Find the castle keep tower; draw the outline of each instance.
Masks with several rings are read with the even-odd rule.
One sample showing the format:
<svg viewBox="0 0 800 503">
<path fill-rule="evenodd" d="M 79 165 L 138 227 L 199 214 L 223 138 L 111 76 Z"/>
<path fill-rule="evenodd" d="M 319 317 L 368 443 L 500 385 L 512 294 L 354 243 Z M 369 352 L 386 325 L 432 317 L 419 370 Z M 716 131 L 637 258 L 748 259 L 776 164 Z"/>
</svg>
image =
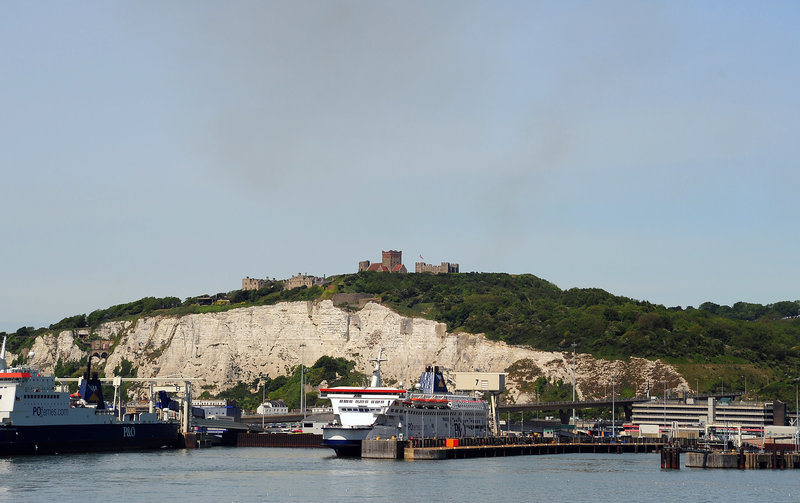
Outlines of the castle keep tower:
<svg viewBox="0 0 800 503">
<path fill-rule="evenodd" d="M 359 262 L 358 272 L 365 271 L 390 272 L 407 274 L 407 270 L 402 263 L 402 251 L 388 250 L 390 251 L 382 251 L 382 262 L 372 264 L 367 260 Z"/>
<path fill-rule="evenodd" d="M 388 250 L 390 251 L 382 251 L 382 264 L 386 267 L 391 271 L 394 271 L 396 267 L 402 265 L 402 251 Z"/>
</svg>

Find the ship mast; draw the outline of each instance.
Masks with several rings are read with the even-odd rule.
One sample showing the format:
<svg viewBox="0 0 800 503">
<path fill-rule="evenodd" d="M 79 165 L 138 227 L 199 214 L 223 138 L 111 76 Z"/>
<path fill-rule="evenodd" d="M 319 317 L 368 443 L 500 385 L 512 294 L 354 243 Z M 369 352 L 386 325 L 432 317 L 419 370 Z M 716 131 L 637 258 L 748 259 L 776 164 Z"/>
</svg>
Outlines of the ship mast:
<svg viewBox="0 0 800 503">
<path fill-rule="evenodd" d="M 4 335 L 2 346 L 2 348 L 0 351 L 0 371 L 4 371 L 7 370 L 6 357 L 6 345 L 7 335 Z"/>
<path fill-rule="evenodd" d="M 370 362 L 374 363 L 373 373 L 370 384 L 370 387 L 382 387 L 381 368 L 381 362 L 388 360 L 382 358 L 382 349 L 380 346 L 377 358 L 371 359 Z"/>
</svg>

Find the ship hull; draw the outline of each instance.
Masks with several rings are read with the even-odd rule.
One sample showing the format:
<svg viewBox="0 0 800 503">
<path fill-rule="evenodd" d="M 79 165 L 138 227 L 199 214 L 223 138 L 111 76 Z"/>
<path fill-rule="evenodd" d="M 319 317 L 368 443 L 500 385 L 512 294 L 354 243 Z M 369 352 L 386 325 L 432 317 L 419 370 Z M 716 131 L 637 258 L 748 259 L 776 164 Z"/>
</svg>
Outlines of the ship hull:
<svg viewBox="0 0 800 503">
<path fill-rule="evenodd" d="M 0 426 L 0 456 L 24 454 L 43 454 L 114 451 L 143 450 L 177 446 L 179 426 L 175 423 L 118 423 L 114 424 L 19 426 Z"/>
<path fill-rule="evenodd" d="M 338 457 L 361 457 L 361 440 L 356 441 L 342 440 L 323 440 L 323 446 L 333 449 L 335 453 Z"/>
<path fill-rule="evenodd" d="M 361 446 L 362 442 L 372 430 L 372 426 L 356 427 L 347 427 L 323 426 L 323 446 L 331 448 L 335 451 L 336 455 L 342 457 L 361 457 Z"/>
</svg>

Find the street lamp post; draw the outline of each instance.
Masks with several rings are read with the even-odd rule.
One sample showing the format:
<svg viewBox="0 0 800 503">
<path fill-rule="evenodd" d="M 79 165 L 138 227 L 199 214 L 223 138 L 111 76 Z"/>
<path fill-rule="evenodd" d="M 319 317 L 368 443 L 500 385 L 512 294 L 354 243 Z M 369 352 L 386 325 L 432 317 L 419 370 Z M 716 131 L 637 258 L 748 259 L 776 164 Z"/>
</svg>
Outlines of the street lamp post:
<svg viewBox="0 0 800 503">
<path fill-rule="evenodd" d="M 264 375 L 260 374 L 259 378 L 260 377 L 262 388 L 262 402 L 261 406 L 262 410 L 261 416 L 262 414 L 262 430 L 264 430 L 265 426 L 265 389 L 266 387 L 264 381 Z"/>
<path fill-rule="evenodd" d="M 572 421 L 574 426 L 578 426 L 577 425 L 575 410 L 576 388 L 575 361 L 575 349 L 577 345 L 575 342 L 571 344 L 573 350 L 572 367 L 572 400 L 573 404 L 572 413 Z"/>
<path fill-rule="evenodd" d="M 663 399 L 664 411 L 664 418 L 663 420 L 665 429 L 667 427 L 666 410 L 667 410 L 666 406 L 667 394 L 667 381 L 665 380 L 663 381 L 664 387 Z"/>
<path fill-rule="evenodd" d="M 796 378 L 792 380 L 795 384 L 795 432 L 794 436 L 795 450 L 800 449 L 800 408 L 798 408 L 798 382 L 800 382 L 800 378 Z"/>
<path fill-rule="evenodd" d="M 303 343 L 300 344 L 301 352 L 300 380 L 300 406 L 302 410 L 303 416 L 303 421 L 305 421 L 306 408 L 305 407 L 304 372 L 304 349 L 306 345 Z"/>
<path fill-rule="evenodd" d="M 616 439 L 615 418 L 615 383 L 616 375 L 611 375 L 612 391 L 612 439 Z"/>
</svg>

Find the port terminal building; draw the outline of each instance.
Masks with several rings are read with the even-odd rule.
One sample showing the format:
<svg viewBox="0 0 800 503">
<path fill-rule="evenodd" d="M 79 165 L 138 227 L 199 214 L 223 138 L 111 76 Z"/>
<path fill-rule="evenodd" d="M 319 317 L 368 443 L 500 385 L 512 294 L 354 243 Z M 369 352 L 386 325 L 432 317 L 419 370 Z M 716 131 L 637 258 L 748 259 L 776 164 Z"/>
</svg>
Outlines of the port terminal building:
<svg viewBox="0 0 800 503">
<path fill-rule="evenodd" d="M 682 399 L 657 399 L 633 404 L 630 424 L 625 425 L 625 429 L 631 433 L 643 436 L 658 435 L 666 429 L 684 431 L 690 434 L 695 432 L 699 435 L 707 425 L 722 425 L 763 432 L 766 426 L 784 426 L 786 419 L 786 405 L 779 401 L 769 401 L 765 402 L 733 400 L 726 398 L 719 399 L 712 397 L 705 399 L 696 399 L 689 397 Z"/>
</svg>

